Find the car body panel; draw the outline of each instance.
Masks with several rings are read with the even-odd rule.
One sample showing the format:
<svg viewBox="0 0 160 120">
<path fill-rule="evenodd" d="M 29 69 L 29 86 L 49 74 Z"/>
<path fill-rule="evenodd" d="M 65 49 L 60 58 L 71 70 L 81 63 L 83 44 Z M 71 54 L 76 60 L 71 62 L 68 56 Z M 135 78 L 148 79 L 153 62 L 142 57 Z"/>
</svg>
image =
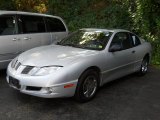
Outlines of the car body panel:
<svg viewBox="0 0 160 120">
<path fill-rule="evenodd" d="M 74 60 L 75 60 L 82 56 L 82 57 L 88 55 L 96 54 L 97 52 L 98 51 L 94 51 L 82 49 L 70 47 L 65 46 L 53 45 L 48 45 L 50 46 L 46 46 L 38 47 L 36 48 L 23 53 L 22 53 L 25 58 L 20 56 L 18 59 L 20 63 L 21 62 L 24 65 L 38 66 L 39 67 L 46 66 L 59 65 L 63 66 L 67 65 Z M 45 58 L 47 59 L 42 59 Z"/>
<path fill-rule="evenodd" d="M 99 69 L 100 79 L 100 86 L 110 81 L 121 77 L 126 75 L 140 70 L 141 63 L 143 59 L 147 53 L 151 57 L 151 45 L 147 42 L 142 42 L 137 46 L 127 49 L 114 52 L 109 52 L 109 48 L 116 33 L 121 32 L 129 32 L 124 30 L 115 30 L 109 30 L 113 32 L 113 33 L 108 42 L 104 50 L 91 50 L 87 49 L 77 48 L 70 46 L 53 45 L 38 47 L 27 51 L 23 53 L 17 57 L 17 61 L 21 63 L 21 66 L 17 70 L 11 67 L 12 61 L 9 65 L 7 71 L 7 82 L 9 82 L 8 78 L 11 76 L 16 79 L 20 81 L 21 85 L 28 86 L 35 86 L 44 88 L 48 88 L 56 86 L 62 86 L 58 90 L 51 93 L 50 95 L 41 93 L 41 91 L 30 91 L 20 90 L 21 92 L 32 95 L 42 97 L 57 97 L 57 92 L 58 91 L 62 91 L 58 93 L 58 97 L 73 96 L 75 92 L 78 81 L 80 77 L 87 69 L 95 67 Z M 60 66 L 62 67 L 51 74 L 41 76 L 34 76 L 27 74 L 21 74 L 23 67 L 27 66 L 34 66 L 42 68 L 48 66 Z M 73 87 L 68 88 L 64 88 L 65 85 L 73 85 Z M 106 30 L 104 29 L 83 29 L 86 30 Z"/>
</svg>

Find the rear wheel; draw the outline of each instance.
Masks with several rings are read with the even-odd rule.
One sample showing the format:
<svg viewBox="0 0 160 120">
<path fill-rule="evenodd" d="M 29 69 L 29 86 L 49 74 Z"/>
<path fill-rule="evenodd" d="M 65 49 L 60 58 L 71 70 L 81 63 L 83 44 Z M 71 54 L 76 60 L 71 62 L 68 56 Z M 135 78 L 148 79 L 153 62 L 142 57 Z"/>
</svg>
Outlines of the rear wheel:
<svg viewBox="0 0 160 120">
<path fill-rule="evenodd" d="M 95 95 L 97 91 L 98 85 L 98 79 L 99 81 L 98 73 L 96 71 L 92 70 L 88 70 L 84 73 L 83 73 L 79 79 L 76 90 L 75 97 L 77 101 L 82 102 L 86 102 L 92 99 Z"/>
<path fill-rule="evenodd" d="M 141 67 L 139 73 L 141 75 L 145 75 L 148 71 L 149 60 L 148 57 L 144 57 L 143 62 L 142 60 Z"/>
</svg>

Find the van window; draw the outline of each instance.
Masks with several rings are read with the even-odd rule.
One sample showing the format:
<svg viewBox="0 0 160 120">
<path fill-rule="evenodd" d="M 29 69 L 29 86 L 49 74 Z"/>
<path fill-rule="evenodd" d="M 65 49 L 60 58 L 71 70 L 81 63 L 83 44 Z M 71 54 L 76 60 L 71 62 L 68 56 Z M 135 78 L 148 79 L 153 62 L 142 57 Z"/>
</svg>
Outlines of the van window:
<svg viewBox="0 0 160 120">
<path fill-rule="evenodd" d="M 15 17 L 11 16 L 0 16 L 0 35 L 12 35 L 16 33 L 16 24 Z"/>
<path fill-rule="evenodd" d="M 50 32 L 62 32 L 66 31 L 65 27 L 61 20 L 57 19 L 58 18 L 53 18 L 47 17 L 46 19 L 47 31 Z"/>
<path fill-rule="evenodd" d="M 45 24 L 43 18 L 44 17 L 34 16 L 22 15 L 19 19 L 19 21 L 21 25 L 21 33 L 40 33 L 45 32 Z"/>
</svg>

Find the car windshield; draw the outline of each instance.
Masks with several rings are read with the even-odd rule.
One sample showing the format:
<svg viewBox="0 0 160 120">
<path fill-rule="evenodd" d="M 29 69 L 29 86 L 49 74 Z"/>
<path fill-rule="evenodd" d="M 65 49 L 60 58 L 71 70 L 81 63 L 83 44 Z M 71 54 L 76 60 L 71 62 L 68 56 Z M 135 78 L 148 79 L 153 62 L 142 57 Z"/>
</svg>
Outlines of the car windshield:
<svg viewBox="0 0 160 120">
<path fill-rule="evenodd" d="M 83 30 L 79 30 L 75 32 L 70 35 L 59 42 L 57 43 L 58 45 L 69 46 L 81 48 L 85 49 L 98 50 L 103 50 L 108 42 L 112 34 L 112 32 L 106 31 L 91 31 Z"/>
</svg>

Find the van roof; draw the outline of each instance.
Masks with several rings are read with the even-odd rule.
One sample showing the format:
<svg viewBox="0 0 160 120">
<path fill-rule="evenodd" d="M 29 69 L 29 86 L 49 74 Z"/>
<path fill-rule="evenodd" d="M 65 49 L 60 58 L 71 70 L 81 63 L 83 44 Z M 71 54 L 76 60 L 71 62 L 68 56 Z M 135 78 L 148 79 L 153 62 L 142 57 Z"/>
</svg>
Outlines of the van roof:
<svg viewBox="0 0 160 120">
<path fill-rule="evenodd" d="M 30 12 L 16 11 L 10 11 L 0 10 L 0 15 L 5 14 L 17 14 L 30 15 L 43 16 L 50 17 L 54 17 L 61 18 L 59 16 L 55 16 L 46 14 L 36 13 Z"/>
</svg>

